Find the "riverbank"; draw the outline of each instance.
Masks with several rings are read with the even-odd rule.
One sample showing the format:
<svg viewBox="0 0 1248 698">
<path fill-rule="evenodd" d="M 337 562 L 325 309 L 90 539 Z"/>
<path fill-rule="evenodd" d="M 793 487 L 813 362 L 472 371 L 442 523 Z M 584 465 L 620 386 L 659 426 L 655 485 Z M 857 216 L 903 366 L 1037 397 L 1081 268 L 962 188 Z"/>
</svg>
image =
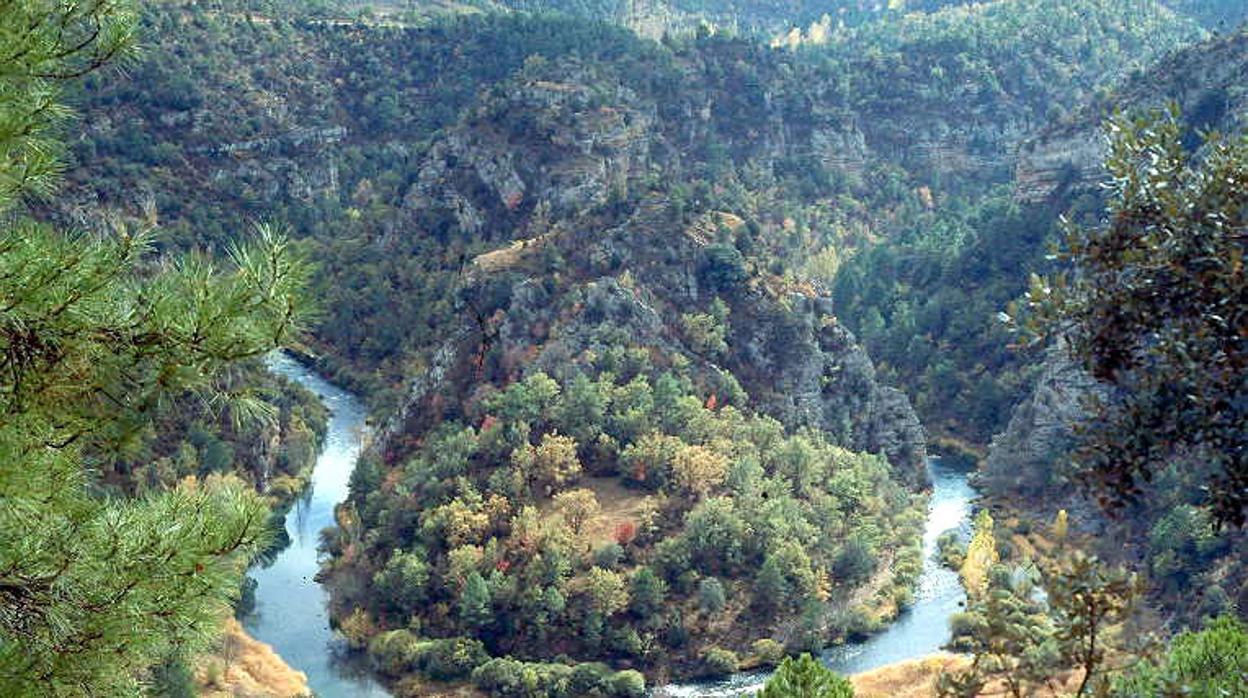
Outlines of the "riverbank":
<svg viewBox="0 0 1248 698">
<path fill-rule="evenodd" d="M 242 625 L 256 640 L 268 644 L 287 664 L 306 674 L 308 686 L 319 698 L 385 698 L 390 694 L 348 653 L 345 643 L 330 625 L 327 592 L 314 580 L 319 568 L 320 531 L 334 525 L 334 506 L 347 497 L 351 475 L 366 436 L 365 408 L 355 396 L 333 385 L 288 355 L 276 354 L 270 358 L 269 369 L 311 390 L 330 411 L 329 425 L 307 488 L 296 500 L 285 518 L 285 532 L 291 542 L 271 559 L 252 568 L 248 574 L 255 581 L 254 608 L 243 620 Z"/>
<path fill-rule="evenodd" d="M 218 650 L 203 656 L 196 662 L 195 681 L 196 693 L 202 698 L 288 698 L 311 695 L 306 674 L 291 667 L 268 645 L 251 637 L 232 616 L 226 621 Z"/>
<path fill-rule="evenodd" d="M 899 681 L 901 676 L 922 674 L 914 668 L 903 665 L 939 653 L 951 637 L 947 618 L 964 608 L 965 594 L 957 573 L 943 567 L 938 559 L 937 540 L 944 531 L 955 529 L 964 540 L 969 540 L 972 503 L 979 495 L 969 482 L 970 470 L 933 459 L 929 462 L 929 476 L 933 485 L 923 536 L 922 570 L 910 605 L 886 628 L 862 641 L 834 646 L 823 651 L 820 656 L 825 663 L 837 672 L 848 676 L 863 675 L 896 666 L 894 680 Z M 722 680 L 664 686 L 655 690 L 654 695 L 675 698 L 731 698 L 750 695 L 760 689 L 770 674 L 762 671 L 737 674 Z M 886 674 L 876 678 L 884 683 Z"/>
</svg>

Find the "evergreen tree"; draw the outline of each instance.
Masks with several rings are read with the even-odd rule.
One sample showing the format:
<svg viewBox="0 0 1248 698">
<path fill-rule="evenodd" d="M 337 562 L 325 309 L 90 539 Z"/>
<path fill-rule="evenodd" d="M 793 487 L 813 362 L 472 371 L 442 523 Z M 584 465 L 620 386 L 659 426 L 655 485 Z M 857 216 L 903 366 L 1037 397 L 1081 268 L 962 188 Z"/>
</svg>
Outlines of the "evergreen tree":
<svg viewBox="0 0 1248 698">
<path fill-rule="evenodd" d="M 1156 114 L 1132 120 L 1121 116 L 1110 122 L 1110 150 L 1105 164 L 1113 179 L 1108 223 L 1100 229 L 1069 228 L 1063 253 L 1072 273 L 1049 279 L 1033 277 L 1027 300 L 1033 314 L 1027 323 L 1030 330 L 1063 336 L 1070 352 L 1093 376 L 1116 389 L 1096 401 L 1097 418 L 1088 421 L 1076 454 L 1082 477 L 1093 486 L 1106 504 L 1118 507 L 1141 500 L 1148 485 L 1171 462 L 1182 459 L 1192 489 L 1220 523 L 1243 525 L 1248 507 L 1248 403 L 1243 398 L 1248 385 L 1248 282 L 1242 261 L 1248 250 L 1248 137 L 1210 137 L 1199 159 L 1183 146 L 1184 131 L 1175 108 L 1167 115 Z"/>
<path fill-rule="evenodd" d="M 468 576 L 460 596 L 460 616 L 466 627 L 475 630 L 479 630 L 485 627 L 492 621 L 491 596 L 489 589 L 484 579 L 479 573 L 474 572 Z"/>
<path fill-rule="evenodd" d="M 809 654 L 804 654 L 797 658 L 789 657 L 785 659 L 756 698 L 853 698 L 854 694 L 853 686 L 848 680 L 829 669 Z"/>
<path fill-rule="evenodd" d="M 307 276 L 282 237 L 265 228 L 255 245 L 236 247 L 223 270 L 201 257 L 153 264 L 150 233 L 106 235 L 65 234 L 26 219 L 12 209 L 26 196 L 50 194 L 59 168 L 54 131 L 66 112 L 56 101 L 62 82 L 96 69 L 130 50 L 136 21 L 131 7 L 115 0 L 70 3 L 18 0 L 0 5 L 0 269 L 0 533 L 0 695 L 134 695 L 152 667 L 196 649 L 219 628 L 244 565 L 267 539 L 265 504 L 242 482 L 219 477 L 127 501 L 97 495 L 90 465 L 106 461 L 135 438 L 157 409 L 187 393 L 219 402 L 214 379 L 228 363 L 266 353 L 296 330 L 295 297 Z"/>
</svg>

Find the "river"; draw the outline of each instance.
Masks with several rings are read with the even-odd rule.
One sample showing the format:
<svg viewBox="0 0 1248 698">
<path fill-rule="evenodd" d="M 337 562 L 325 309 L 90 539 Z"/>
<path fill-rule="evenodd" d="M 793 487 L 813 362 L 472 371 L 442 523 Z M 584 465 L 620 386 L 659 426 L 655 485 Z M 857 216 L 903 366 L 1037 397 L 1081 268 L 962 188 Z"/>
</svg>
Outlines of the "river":
<svg viewBox="0 0 1248 698">
<path fill-rule="evenodd" d="M 254 610 L 242 623 L 251 635 L 268 644 L 291 666 L 307 674 L 310 686 L 319 698 L 380 698 L 389 695 L 362 667 L 346 658 L 345 646 L 328 625 L 327 592 L 314 581 L 319 559 L 319 531 L 334 524 L 333 507 L 348 495 L 348 482 L 361 449 L 366 411 L 357 398 L 333 385 L 284 354 L 270 356 L 269 368 L 316 393 L 332 412 L 329 429 L 309 487 L 285 519 L 291 543 L 267 566 L 252 568 L 248 574 L 257 581 Z M 862 642 L 833 647 L 822 654 L 823 661 L 842 674 L 854 674 L 938 651 L 949 640 L 948 619 L 966 599 L 956 574 L 937 564 L 936 539 L 944 531 L 957 527 L 969 538 L 971 502 L 975 494 L 967 480 L 967 471 L 946 467 L 934 458 L 928 465 L 933 486 L 924 536 L 924 564 L 912 606 L 884 631 Z M 662 686 L 655 694 L 684 698 L 712 698 L 748 695 L 758 690 L 767 677 L 766 672 L 741 673 L 719 682 Z"/>
<path fill-rule="evenodd" d="M 347 659 L 345 644 L 329 626 L 326 591 L 314 579 L 319 567 L 319 532 L 334 524 L 333 507 L 347 497 L 349 480 L 362 447 L 366 410 L 356 397 L 333 385 L 283 353 L 268 357 L 269 369 L 288 378 L 315 393 L 331 412 L 326 438 L 316 462 L 311 484 L 288 513 L 285 524 L 290 543 L 269 565 L 253 567 L 248 574 L 257 582 L 254 611 L 242 620 L 250 635 L 270 645 L 289 665 L 307 674 L 309 686 L 319 698 L 383 698 L 390 694 L 358 664 Z"/>
<path fill-rule="evenodd" d="M 945 531 L 957 527 L 965 539 L 969 539 L 971 502 L 976 494 L 967 481 L 967 471 L 940 464 L 939 459 L 931 459 L 928 468 L 933 486 L 923 538 L 924 562 L 912 605 L 884 630 L 862 642 L 845 644 L 827 649 L 820 655 L 826 665 L 844 675 L 859 673 L 937 652 L 950 638 L 948 617 L 959 611 L 966 598 L 957 573 L 940 566 L 937 557 L 937 538 Z M 665 686 L 656 691 L 656 695 L 684 698 L 713 698 L 750 695 L 759 690 L 768 677 L 768 672 L 741 673 L 717 682 Z"/>
</svg>

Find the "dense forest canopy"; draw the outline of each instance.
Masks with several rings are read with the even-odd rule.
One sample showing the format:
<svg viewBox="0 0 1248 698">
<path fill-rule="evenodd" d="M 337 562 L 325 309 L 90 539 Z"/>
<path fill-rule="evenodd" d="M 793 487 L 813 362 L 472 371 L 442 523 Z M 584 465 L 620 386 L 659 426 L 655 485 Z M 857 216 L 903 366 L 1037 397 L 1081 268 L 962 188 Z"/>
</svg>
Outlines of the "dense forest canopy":
<svg viewBox="0 0 1248 698">
<path fill-rule="evenodd" d="M 1242 691 L 1245 608 L 1244 274 L 1248 44 L 1243 3 L 1230 0 L 809 1 L 466 0 L 460 3 L 244 0 L 68 3 L 20 0 L 0 5 L 0 555 L 0 692 L 9 695 L 186 695 L 223 688 L 196 667 L 215 646 L 228 613 L 248 614 L 247 564 L 271 559 L 286 510 L 307 490 L 331 409 L 265 367 L 263 354 L 281 346 L 368 400 L 374 429 L 321 548 L 331 624 L 395 695 L 642 696 L 654 683 L 776 667 L 761 696 L 874 694 L 813 660 L 822 648 L 875 634 L 916 603 L 932 454 L 970 469 L 982 496 L 970 537 L 941 536 L 939 560 L 957 570 L 968 598 L 950 621 L 950 648 L 967 657 L 924 673 L 928 694 L 1214 695 Z"/>
</svg>

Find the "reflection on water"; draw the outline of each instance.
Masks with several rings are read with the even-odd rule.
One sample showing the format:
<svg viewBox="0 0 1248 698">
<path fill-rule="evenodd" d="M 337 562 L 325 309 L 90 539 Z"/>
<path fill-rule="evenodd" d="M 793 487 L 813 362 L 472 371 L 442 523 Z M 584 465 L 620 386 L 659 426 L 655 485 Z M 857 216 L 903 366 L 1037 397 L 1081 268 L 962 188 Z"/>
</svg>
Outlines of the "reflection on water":
<svg viewBox="0 0 1248 698">
<path fill-rule="evenodd" d="M 967 472 L 947 466 L 934 459 L 928 464 L 933 486 L 924 536 L 924 564 L 912 606 L 884 631 L 860 643 L 848 644 L 828 649 L 821 655 L 824 662 L 839 673 L 854 674 L 937 652 L 950 638 L 947 620 L 950 615 L 959 611 L 966 598 L 956 573 L 940 566 L 937 559 L 936 540 L 946 530 L 957 527 L 965 539 L 969 539 L 971 501 L 975 494 L 967 480 Z M 752 672 L 732 676 L 717 682 L 668 686 L 658 689 L 657 695 L 685 698 L 703 698 L 751 695 L 762 687 L 769 674 L 765 672 Z"/>
<path fill-rule="evenodd" d="M 271 563 L 251 569 L 248 574 L 257 582 L 254 611 L 243 620 L 244 627 L 254 637 L 269 644 L 289 665 L 307 674 L 310 686 L 319 698 L 381 698 L 389 694 L 355 662 L 346 657 L 344 642 L 329 627 L 326 591 L 313 579 L 318 570 L 318 546 L 320 530 L 333 525 L 333 506 L 347 497 L 349 480 L 362 446 L 365 410 L 355 397 L 332 385 L 282 353 L 269 357 L 269 369 L 298 383 L 317 394 L 332 413 L 329 428 L 308 489 L 286 517 L 286 530 L 291 543 L 274 557 Z"/>
</svg>

